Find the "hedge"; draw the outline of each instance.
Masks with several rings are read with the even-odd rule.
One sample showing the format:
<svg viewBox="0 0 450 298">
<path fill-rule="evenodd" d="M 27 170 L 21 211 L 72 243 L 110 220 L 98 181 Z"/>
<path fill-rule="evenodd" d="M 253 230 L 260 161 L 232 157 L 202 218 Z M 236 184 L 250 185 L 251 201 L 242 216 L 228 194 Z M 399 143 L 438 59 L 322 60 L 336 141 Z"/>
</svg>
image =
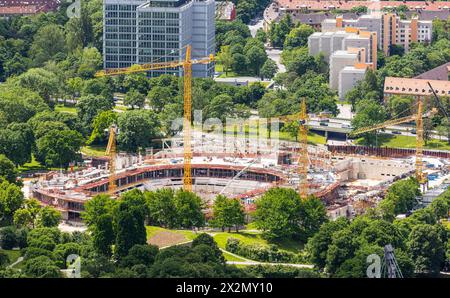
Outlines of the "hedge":
<svg viewBox="0 0 450 298">
<path fill-rule="evenodd" d="M 288 251 L 280 250 L 274 245 L 270 245 L 250 244 L 244 244 L 239 240 L 231 237 L 227 239 L 226 250 L 230 252 L 255 261 L 275 263 L 306 263 L 305 257 L 301 254 L 296 254 Z"/>
</svg>

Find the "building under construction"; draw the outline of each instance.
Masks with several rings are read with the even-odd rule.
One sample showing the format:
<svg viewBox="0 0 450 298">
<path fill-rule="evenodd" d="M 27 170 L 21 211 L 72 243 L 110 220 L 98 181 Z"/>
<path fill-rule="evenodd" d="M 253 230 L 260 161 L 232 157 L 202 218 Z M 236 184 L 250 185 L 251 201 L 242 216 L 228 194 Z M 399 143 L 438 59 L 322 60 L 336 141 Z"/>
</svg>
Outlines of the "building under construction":
<svg viewBox="0 0 450 298">
<path fill-rule="evenodd" d="M 299 189 L 300 178 L 297 170 L 298 150 L 298 143 L 280 141 L 276 144 L 272 143 L 261 146 L 255 151 L 249 151 L 244 144 L 248 144 L 250 140 L 236 139 L 232 148 L 223 148 L 217 140 L 217 136 L 210 134 L 193 133 L 193 153 L 191 164 L 192 188 L 210 207 L 217 194 L 223 194 L 228 197 L 241 199 L 248 213 L 254 210 L 254 201 L 270 188 L 278 186 Z M 413 157 L 395 158 L 361 156 L 357 154 L 333 154 L 324 146 L 308 146 L 309 167 L 307 176 L 308 194 L 313 194 L 324 201 L 332 218 L 340 216 L 351 216 L 367 206 L 373 205 L 382 198 L 389 184 L 398 179 L 413 175 L 415 163 Z M 84 203 L 97 194 L 109 193 L 110 178 L 109 161 L 106 157 L 100 162 L 86 161 L 81 170 L 65 174 L 58 172 L 51 172 L 31 184 L 29 195 L 36 198 L 44 205 L 50 205 L 61 211 L 64 220 L 79 221 Z M 177 189 L 183 187 L 184 166 L 182 142 L 176 139 L 163 140 L 164 145 L 163 149 L 155 153 L 148 149 L 147 154 L 141 156 L 119 153 L 116 158 L 115 187 L 113 197 L 135 188 L 143 190 L 154 190 L 166 187 Z M 430 172 L 438 172 L 449 165 L 448 159 L 431 158 L 426 161 Z"/>
</svg>

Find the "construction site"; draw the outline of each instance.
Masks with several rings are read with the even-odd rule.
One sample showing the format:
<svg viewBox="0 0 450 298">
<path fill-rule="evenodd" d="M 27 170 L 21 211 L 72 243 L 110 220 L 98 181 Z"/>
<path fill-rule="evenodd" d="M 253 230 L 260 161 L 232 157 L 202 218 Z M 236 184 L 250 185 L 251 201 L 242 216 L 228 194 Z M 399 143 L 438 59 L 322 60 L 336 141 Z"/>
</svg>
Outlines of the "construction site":
<svg viewBox="0 0 450 298">
<path fill-rule="evenodd" d="M 215 133 L 192 125 L 192 64 L 206 64 L 215 60 L 212 56 L 197 60 L 190 60 L 190 47 L 187 47 L 185 61 L 164 62 L 140 65 L 136 67 L 101 71 L 96 75 L 100 77 L 182 66 L 184 70 L 184 106 L 183 129 L 176 137 L 162 140 L 159 149 L 148 148 L 144 153 L 139 155 L 119 152 L 116 147 L 117 128 L 113 124 L 109 130 L 109 140 L 104 158 L 94 159 L 87 157 L 77 171 L 48 173 L 29 185 L 28 196 L 36 198 L 44 205 L 53 206 L 62 213 L 64 221 L 79 221 L 85 203 L 95 195 L 108 194 L 113 197 L 119 197 L 121 193 L 137 188 L 143 190 L 156 190 L 162 188 L 180 188 L 197 193 L 205 202 L 209 213 L 215 197 L 220 194 L 241 200 L 248 214 L 255 210 L 255 201 L 269 189 L 275 187 L 287 187 L 297 190 L 301 199 L 314 195 L 323 201 L 332 219 L 342 216 L 351 217 L 378 203 L 384 196 L 389 185 L 399 179 L 414 176 L 422 186 L 423 191 L 449 185 L 450 152 L 424 151 L 423 130 L 423 119 L 438 111 L 432 110 L 427 112 L 422 98 L 438 98 L 437 94 L 450 94 L 441 83 L 430 82 L 440 88 L 435 92 L 429 81 L 387 78 L 385 84 L 385 95 L 394 94 L 414 95 L 417 99 L 417 112 L 411 116 L 390 120 L 380 124 L 352 131 L 349 135 L 354 136 L 382 129 L 403 123 L 416 123 L 417 137 L 416 148 L 412 150 L 375 148 L 359 146 L 336 146 L 312 145 L 308 143 L 308 133 L 311 114 L 307 113 L 306 99 L 302 100 L 300 113 L 275 119 L 254 119 L 240 125 L 236 130 L 242 132 L 249 122 L 262 122 L 265 128 L 268 122 L 298 121 L 299 125 L 298 142 L 281 141 L 272 133 L 268 135 L 232 134 Z M 271 124 L 271 128 L 279 126 Z"/>
</svg>

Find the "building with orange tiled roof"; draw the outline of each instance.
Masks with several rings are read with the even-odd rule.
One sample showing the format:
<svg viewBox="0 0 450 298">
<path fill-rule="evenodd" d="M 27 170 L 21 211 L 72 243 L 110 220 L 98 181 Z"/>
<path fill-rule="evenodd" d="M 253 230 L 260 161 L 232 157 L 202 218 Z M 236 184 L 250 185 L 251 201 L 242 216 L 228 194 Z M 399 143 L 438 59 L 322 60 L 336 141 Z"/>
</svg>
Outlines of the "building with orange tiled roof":
<svg viewBox="0 0 450 298">
<path fill-rule="evenodd" d="M 401 5 L 408 7 L 409 11 L 404 13 L 409 19 L 413 13 L 418 15 L 420 20 L 431 20 L 437 17 L 441 19 L 447 19 L 450 9 L 450 1 L 381 1 L 377 2 L 369 1 L 350 1 L 340 0 L 336 1 L 310 0 L 275 0 L 272 4 L 268 6 L 264 12 L 264 29 L 268 30 L 271 23 L 277 21 L 282 16 L 289 13 L 293 19 L 300 18 L 304 20 L 307 14 L 319 14 L 310 18 L 314 26 L 319 28 L 319 22 L 315 19 L 319 19 L 326 14 L 336 14 L 336 12 L 349 12 L 353 7 L 360 6 L 364 6 L 371 10 L 391 10 Z"/>
<path fill-rule="evenodd" d="M 56 10 L 60 4 L 60 0 L 0 0 L 0 17 L 8 17 L 16 15 L 31 15 L 36 14 L 42 12 L 46 12 Z"/>
</svg>

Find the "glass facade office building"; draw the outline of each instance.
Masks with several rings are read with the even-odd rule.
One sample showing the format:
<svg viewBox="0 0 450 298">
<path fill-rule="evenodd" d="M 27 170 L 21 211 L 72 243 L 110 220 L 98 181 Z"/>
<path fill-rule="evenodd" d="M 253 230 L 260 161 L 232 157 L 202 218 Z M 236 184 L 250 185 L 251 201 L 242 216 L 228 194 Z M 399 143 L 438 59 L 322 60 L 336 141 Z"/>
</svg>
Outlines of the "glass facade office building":
<svg viewBox="0 0 450 298">
<path fill-rule="evenodd" d="M 215 7 L 214 0 L 104 0 L 104 48 L 104 68 L 117 68 L 128 67 L 134 64 L 140 64 L 158 62 L 178 61 L 185 58 L 185 48 L 189 43 L 192 47 L 192 58 L 203 58 L 215 53 Z M 193 65 L 193 77 L 212 77 L 214 73 L 214 62 L 207 65 Z M 161 74 L 171 74 L 182 75 L 182 68 L 151 71 L 148 76 L 157 76 Z"/>
</svg>

